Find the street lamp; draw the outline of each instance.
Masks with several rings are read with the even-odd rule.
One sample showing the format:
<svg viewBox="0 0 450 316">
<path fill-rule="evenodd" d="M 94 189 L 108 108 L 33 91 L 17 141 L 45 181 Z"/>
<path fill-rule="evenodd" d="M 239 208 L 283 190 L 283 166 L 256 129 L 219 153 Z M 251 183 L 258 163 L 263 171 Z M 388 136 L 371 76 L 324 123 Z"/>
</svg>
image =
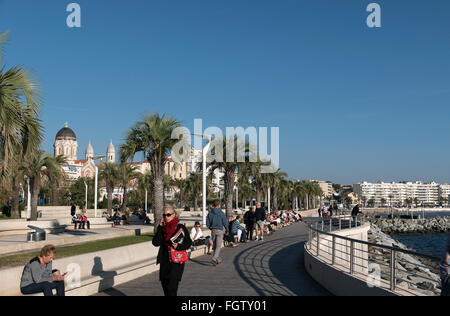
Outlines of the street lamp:
<svg viewBox="0 0 450 316">
<path fill-rule="evenodd" d="M 87 181 L 84 181 L 85 187 L 85 205 L 87 211 L 88 205 L 88 186 L 86 182 Z"/>
<path fill-rule="evenodd" d="M 94 216 L 96 219 L 97 215 L 97 202 L 98 198 L 97 194 L 98 186 L 98 168 L 96 164 L 95 165 L 95 160 L 105 158 L 105 156 L 97 156 L 92 158 L 93 162 L 94 160 L 95 174 L 95 183 L 94 200 Z"/>
<path fill-rule="evenodd" d="M 211 138 L 213 138 L 209 135 L 197 134 L 193 134 L 191 135 L 196 136 L 204 138 L 208 140 L 208 143 L 204 146 L 202 150 L 203 156 L 202 167 L 203 171 L 203 204 L 202 215 L 203 227 L 207 226 L 206 225 L 206 163 L 207 151 L 209 150 L 211 143 Z"/>
<path fill-rule="evenodd" d="M 30 179 L 31 178 L 27 177 L 27 196 L 27 221 L 30 221 L 31 217 L 31 198 L 30 183 Z"/>
</svg>

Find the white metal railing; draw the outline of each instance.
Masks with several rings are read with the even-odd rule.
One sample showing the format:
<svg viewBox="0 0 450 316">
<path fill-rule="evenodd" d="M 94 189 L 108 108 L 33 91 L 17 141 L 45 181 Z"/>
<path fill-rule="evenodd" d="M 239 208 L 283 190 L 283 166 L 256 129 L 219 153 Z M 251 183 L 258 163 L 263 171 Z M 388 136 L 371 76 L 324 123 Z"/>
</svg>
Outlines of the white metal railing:
<svg viewBox="0 0 450 316">
<path fill-rule="evenodd" d="M 366 222 L 364 217 L 340 216 L 342 217 L 320 219 L 309 223 L 309 238 L 305 246 L 310 254 L 343 271 L 359 277 L 366 277 L 370 282 L 370 286 L 375 286 L 387 289 L 401 295 L 440 295 L 441 281 L 439 277 L 439 268 L 440 258 L 435 257 L 396 247 L 387 246 L 337 235 L 338 231 L 346 230 L 364 225 Z"/>
</svg>

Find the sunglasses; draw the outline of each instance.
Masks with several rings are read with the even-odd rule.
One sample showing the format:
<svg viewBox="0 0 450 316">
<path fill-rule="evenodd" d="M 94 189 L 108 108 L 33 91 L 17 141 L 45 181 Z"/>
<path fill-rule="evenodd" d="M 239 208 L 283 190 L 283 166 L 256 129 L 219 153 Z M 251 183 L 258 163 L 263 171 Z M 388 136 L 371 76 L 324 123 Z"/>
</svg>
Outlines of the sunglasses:
<svg viewBox="0 0 450 316">
<path fill-rule="evenodd" d="M 173 212 L 172 214 L 163 214 L 163 217 L 170 217 L 175 214 L 173 214 Z"/>
</svg>

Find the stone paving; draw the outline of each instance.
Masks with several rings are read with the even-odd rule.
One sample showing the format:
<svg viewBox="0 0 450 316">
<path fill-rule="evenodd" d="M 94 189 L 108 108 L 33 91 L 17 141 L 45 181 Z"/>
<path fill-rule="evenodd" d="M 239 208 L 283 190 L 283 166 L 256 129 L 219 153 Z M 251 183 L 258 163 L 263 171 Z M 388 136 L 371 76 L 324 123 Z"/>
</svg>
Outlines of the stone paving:
<svg viewBox="0 0 450 316">
<path fill-rule="evenodd" d="M 302 223 L 297 223 L 282 229 L 264 238 L 264 241 L 253 241 L 234 248 L 224 248 L 221 252 L 223 263 L 215 268 L 210 262 L 212 256 L 203 256 L 189 261 L 186 265 L 185 272 L 178 291 L 179 296 L 325 296 L 330 294 L 313 280 L 306 271 L 303 264 L 303 246 L 308 237 L 306 226 Z M 162 296 L 163 292 L 158 278 L 159 271 L 108 290 L 96 295 L 103 296 Z"/>
</svg>

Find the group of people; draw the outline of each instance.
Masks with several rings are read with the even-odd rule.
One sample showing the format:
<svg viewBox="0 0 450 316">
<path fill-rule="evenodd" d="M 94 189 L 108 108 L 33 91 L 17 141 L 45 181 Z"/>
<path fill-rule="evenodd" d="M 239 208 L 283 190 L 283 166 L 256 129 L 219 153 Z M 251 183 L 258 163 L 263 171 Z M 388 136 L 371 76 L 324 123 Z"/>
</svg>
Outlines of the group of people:
<svg viewBox="0 0 450 316">
<path fill-rule="evenodd" d="M 301 214 L 297 213 L 292 210 L 272 212 L 268 214 L 266 213 L 266 209 L 262 208 L 260 203 L 257 203 L 256 208 L 252 207 L 244 215 L 244 221 L 246 228 L 247 236 L 248 240 L 253 240 L 253 234 L 256 234 L 255 240 L 258 241 L 258 240 L 263 241 L 265 233 L 267 235 L 276 230 L 289 224 L 295 222 L 302 220 Z"/>
<path fill-rule="evenodd" d="M 71 208 L 72 224 L 74 224 L 74 228 L 75 230 L 80 229 L 90 229 L 90 222 L 87 217 L 86 214 L 86 210 L 84 206 L 79 214 L 76 214 L 76 205 L 72 204 Z"/>
<path fill-rule="evenodd" d="M 337 215 L 338 211 L 338 208 L 337 203 L 332 203 L 334 204 L 331 204 L 327 207 L 323 206 L 318 209 L 318 216 L 323 218 L 332 217 L 333 215 Z"/>
<path fill-rule="evenodd" d="M 102 217 L 106 218 L 108 222 L 112 222 L 113 223 L 113 227 L 118 226 L 120 226 L 123 220 L 126 224 L 129 224 L 130 212 L 128 209 L 126 210 L 122 213 L 119 208 L 115 208 L 113 211 L 113 216 L 109 215 L 106 211 L 102 213 Z M 150 224 L 151 222 L 149 218 L 144 210 L 139 210 L 141 211 L 135 210 L 137 211 L 133 211 L 132 215 L 137 217 L 145 222 L 145 224 Z"/>
</svg>

